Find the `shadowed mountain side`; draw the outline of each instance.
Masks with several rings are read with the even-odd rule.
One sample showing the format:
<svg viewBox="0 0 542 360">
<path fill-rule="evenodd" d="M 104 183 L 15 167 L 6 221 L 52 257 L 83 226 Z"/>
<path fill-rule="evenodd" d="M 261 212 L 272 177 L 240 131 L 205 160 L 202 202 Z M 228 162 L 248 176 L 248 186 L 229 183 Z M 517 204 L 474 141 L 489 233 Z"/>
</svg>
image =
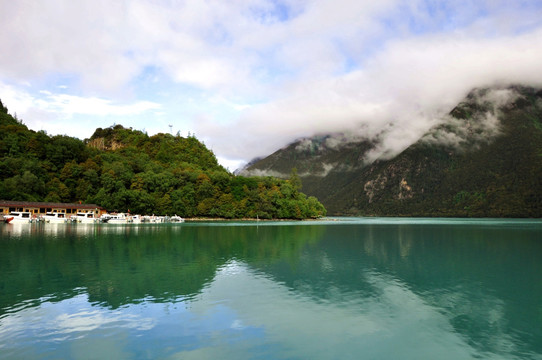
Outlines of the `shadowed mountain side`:
<svg viewBox="0 0 542 360">
<path fill-rule="evenodd" d="M 303 182 L 303 192 L 318 197 L 331 215 L 470 216 L 479 217 L 542 217 L 542 90 L 516 86 L 508 88 L 475 90 L 447 116 L 415 143 L 394 156 L 382 150 L 383 144 L 379 139 L 348 138 L 343 135 L 329 135 L 300 140 L 255 163 L 244 170 L 245 174 L 272 174 L 276 176 L 287 173 L 288 168 L 296 167 Z M 386 154 L 373 160 L 374 154 Z"/>
</svg>

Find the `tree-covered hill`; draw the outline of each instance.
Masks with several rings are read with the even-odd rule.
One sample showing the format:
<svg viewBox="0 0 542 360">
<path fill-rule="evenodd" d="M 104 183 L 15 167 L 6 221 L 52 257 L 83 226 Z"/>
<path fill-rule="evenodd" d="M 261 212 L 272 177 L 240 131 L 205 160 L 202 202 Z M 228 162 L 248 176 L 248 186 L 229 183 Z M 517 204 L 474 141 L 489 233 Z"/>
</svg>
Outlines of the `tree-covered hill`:
<svg viewBox="0 0 542 360">
<path fill-rule="evenodd" d="M 320 199 L 331 215 L 430 216 L 507 217 L 542 217 L 542 90 L 514 85 L 508 88 L 473 90 L 466 99 L 455 107 L 442 124 L 432 129 L 418 141 L 391 159 L 381 159 L 373 162 L 367 161 L 367 155 L 376 145 L 365 139 L 340 142 L 335 134 L 300 140 L 253 164 L 241 173 L 282 175 L 290 168 L 296 166 L 303 181 L 303 191 Z"/>
<path fill-rule="evenodd" d="M 316 198 L 304 196 L 298 185 L 299 180 L 295 174 L 288 181 L 270 177 L 248 177 L 234 176 L 219 165 L 214 154 L 193 136 L 185 137 L 162 134 L 150 136 L 143 132 L 117 125 L 104 129 L 98 128 L 92 136 L 84 141 L 68 136 L 50 136 L 43 131 L 35 132 L 9 114 L 7 109 L 0 101 L 0 200 L 95 203 L 109 210 L 146 214 L 176 214 L 186 217 L 257 218 L 285 218 L 300 219 L 324 216 L 326 211 Z"/>
</svg>

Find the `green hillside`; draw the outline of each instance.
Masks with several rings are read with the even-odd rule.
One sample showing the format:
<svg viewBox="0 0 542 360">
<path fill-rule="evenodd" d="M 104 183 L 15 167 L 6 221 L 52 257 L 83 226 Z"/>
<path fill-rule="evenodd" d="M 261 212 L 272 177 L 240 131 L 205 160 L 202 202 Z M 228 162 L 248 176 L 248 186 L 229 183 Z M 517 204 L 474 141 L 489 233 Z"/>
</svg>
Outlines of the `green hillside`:
<svg viewBox="0 0 542 360">
<path fill-rule="evenodd" d="M 299 141 L 251 165 L 244 173 L 272 173 L 278 176 L 290 167 L 297 167 L 303 182 L 303 191 L 320 199 L 331 215 L 430 216 L 507 217 L 542 217 L 542 90 L 517 86 L 506 89 L 475 90 L 451 112 L 446 122 L 430 131 L 416 143 L 390 160 L 378 160 L 370 164 L 366 164 L 366 154 L 375 146 L 369 141 L 346 142 L 339 146 L 330 146 L 327 135 Z M 508 101 L 502 101 L 505 94 Z"/>
<path fill-rule="evenodd" d="M 95 203 L 109 210 L 144 214 L 177 215 L 188 217 L 253 218 L 279 218 L 298 219 L 319 217 L 325 215 L 326 211 L 316 198 L 306 196 L 299 191 L 298 178 L 283 180 L 271 177 L 252 177 L 234 176 L 219 165 L 214 154 L 193 136 L 185 137 L 162 134 L 149 136 L 145 133 L 118 125 L 104 129 L 98 128 L 90 138 L 84 141 L 68 136 L 50 136 L 43 131 L 35 132 L 9 114 L 7 109 L 0 101 L 0 200 Z"/>
</svg>

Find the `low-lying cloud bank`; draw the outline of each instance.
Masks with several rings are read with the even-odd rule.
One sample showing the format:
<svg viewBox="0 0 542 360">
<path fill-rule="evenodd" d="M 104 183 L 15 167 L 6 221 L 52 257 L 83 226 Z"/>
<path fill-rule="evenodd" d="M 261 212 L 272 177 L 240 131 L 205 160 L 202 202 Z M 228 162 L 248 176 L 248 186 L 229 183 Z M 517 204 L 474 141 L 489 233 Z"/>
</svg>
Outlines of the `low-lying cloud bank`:
<svg viewBox="0 0 542 360">
<path fill-rule="evenodd" d="M 521 98 L 526 101 L 525 92 L 533 89 L 517 86 L 495 86 L 490 88 L 480 88 L 472 91 L 449 113 L 439 116 L 435 126 L 430 128 L 418 138 L 416 144 L 428 144 L 434 146 L 442 146 L 449 150 L 460 152 L 467 152 L 479 149 L 481 145 L 492 142 L 503 130 L 500 118 L 503 112 L 514 108 L 516 101 Z M 293 151 L 298 153 L 298 157 L 302 159 L 311 154 L 307 164 L 300 166 L 306 170 L 298 172 L 300 176 L 311 176 L 326 177 L 332 170 L 341 171 L 351 171 L 362 168 L 371 164 L 378 160 L 387 160 L 393 158 L 406 148 L 396 144 L 404 144 L 411 145 L 410 141 L 400 142 L 404 139 L 393 138 L 390 134 L 396 130 L 391 126 L 373 137 L 368 137 L 365 133 L 352 131 L 342 132 L 296 139 L 294 143 L 282 148 L 287 152 L 278 156 L 284 159 L 294 157 Z M 260 168 L 249 168 L 262 158 L 256 158 L 237 172 L 243 175 L 250 176 L 272 176 L 284 178 L 289 178 L 289 172 L 279 172 L 275 169 L 262 168 L 266 162 L 256 165 Z M 341 161 L 332 160 L 337 152 L 356 150 L 358 162 L 345 164 Z"/>
<path fill-rule="evenodd" d="M 542 74 L 539 70 L 542 62 L 542 48 L 535 45 L 542 43 L 542 29 L 527 34 L 497 38 L 472 38 L 460 35 L 450 36 L 433 36 L 392 42 L 365 63 L 362 69 L 353 71 L 343 75 L 323 79 L 316 76 L 314 80 L 306 80 L 302 83 L 289 84 L 282 98 L 252 107 L 244 111 L 236 124 L 227 128 L 216 127 L 212 124 L 203 124 L 199 132 L 221 141 L 213 141 L 216 151 L 242 159 L 267 155 L 299 137 L 341 132 L 377 142 L 380 146 L 370 155 L 371 159 L 392 157 L 422 137 L 431 128 L 450 119 L 447 114 L 474 88 L 502 87 L 512 83 L 538 87 L 542 85 Z"/>
</svg>

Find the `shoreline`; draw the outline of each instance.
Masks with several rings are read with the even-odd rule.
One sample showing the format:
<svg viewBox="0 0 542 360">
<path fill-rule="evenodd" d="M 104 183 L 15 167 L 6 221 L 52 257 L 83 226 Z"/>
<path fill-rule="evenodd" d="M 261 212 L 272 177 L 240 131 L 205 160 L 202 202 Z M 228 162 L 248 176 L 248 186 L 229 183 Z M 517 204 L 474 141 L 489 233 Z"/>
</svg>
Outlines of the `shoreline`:
<svg viewBox="0 0 542 360">
<path fill-rule="evenodd" d="M 230 219 L 224 218 L 211 218 L 196 217 L 192 218 L 184 218 L 185 222 L 207 222 L 205 221 L 214 222 L 242 221 L 259 222 L 267 222 L 288 221 L 314 221 L 323 219 L 324 218 L 316 219 L 270 219 L 248 218 L 234 218 Z"/>
</svg>

